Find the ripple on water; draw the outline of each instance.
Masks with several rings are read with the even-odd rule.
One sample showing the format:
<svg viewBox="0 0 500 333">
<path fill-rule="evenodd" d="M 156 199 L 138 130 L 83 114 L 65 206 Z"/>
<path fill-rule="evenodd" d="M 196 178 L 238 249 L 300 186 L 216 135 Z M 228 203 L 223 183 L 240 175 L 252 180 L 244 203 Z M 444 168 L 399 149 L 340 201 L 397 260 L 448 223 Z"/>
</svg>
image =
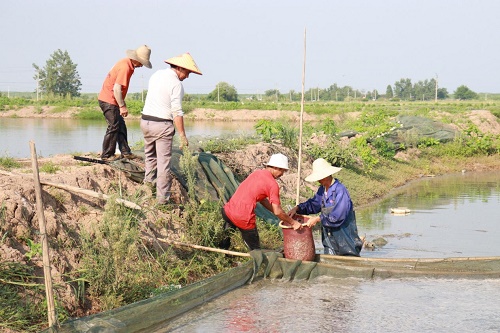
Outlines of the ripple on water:
<svg viewBox="0 0 500 333">
<path fill-rule="evenodd" d="M 390 279 L 380 280 L 338 279 L 323 277 L 307 282 L 260 281 L 248 286 L 244 286 L 198 308 L 158 328 L 154 332 L 358 332 L 364 331 L 377 332 L 500 332 L 500 319 L 497 314 L 500 301 L 500 280 L 494 279 L 478 280 L 426 279 Z"/>
</svg>

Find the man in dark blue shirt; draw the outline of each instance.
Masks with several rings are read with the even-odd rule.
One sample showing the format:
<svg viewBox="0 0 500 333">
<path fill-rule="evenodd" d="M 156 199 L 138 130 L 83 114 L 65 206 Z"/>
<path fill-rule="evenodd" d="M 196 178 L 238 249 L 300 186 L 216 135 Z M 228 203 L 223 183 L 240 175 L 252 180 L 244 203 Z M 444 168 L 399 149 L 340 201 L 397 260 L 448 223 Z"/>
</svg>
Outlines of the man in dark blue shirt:
<svg viewBox="0 0 500 333">
<path fill-rule="evenodd" d="M 288 213 L 291 217 L 295 214 L 301 214 L 306 215 L 319 213 L 321 215 L 308 219 L 307 224 L 311 228 L 321 220 L 322 236 L 322 241 L 325 254 L 359 256 L 363 243 L 358 234 L 354 209 L 349 193 L 345 186 L 337 179 L 332 176 L 341 170 L 341 168 L 335 167 L 322 158 L 313 161 L 313 171 L 305 180 L 311 182 L 319 181 L 320 186 L 315 196 L 300 204 L 291 209 Z"/>
</svg>

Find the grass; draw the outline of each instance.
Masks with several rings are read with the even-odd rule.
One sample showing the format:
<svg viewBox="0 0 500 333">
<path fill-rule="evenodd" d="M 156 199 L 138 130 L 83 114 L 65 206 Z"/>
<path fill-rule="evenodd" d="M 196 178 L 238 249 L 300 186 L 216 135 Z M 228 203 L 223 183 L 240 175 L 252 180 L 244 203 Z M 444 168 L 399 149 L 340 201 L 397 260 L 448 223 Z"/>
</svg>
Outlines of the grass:
<svg viewBox="0 0 500 333">
<path fill-rule="evenodd" d="M 79 119 L 89 119 L 94 120 L 103 119 L 103 115 L 101 110 L 97 107 L 84 107 L 79 110 L 75 117 Z"/>
<path fill-rule="evenodd" d="M 58 173 L 56 172 L 60 170 L 60 167 L 53 162 L 51 161 L 47 161 L 49 162 L 46 162 L 39 167 L 39 171 L 51 174 L 53 174 Z"/>
<path fill-rule="evenodd" d="M 8 170 L 16 168 L 20 168 L 22 165 L 13 158 L 9 156 L 0 156 L 0 167 L 4 169 Z"/>
<path fill-rule="evenodd" d="M 235 151 L 241 149 L 246 146 L 253 143 L 257 143 L 261 141 L 261 138 L 256 136 L 239 136 L 237 137 L 228 137 L 214 138 L 199 142 L 198 144 L 203 147 L 205 151 L 213 153 L 230 152 Z"/>
<path fill-rule="evenodd" d="M 44 293 L 43 281 L 34 275 L 33 269 L 20 263 L 14 262 L 0 262 L 0 305 L 0 330 L 15 330 L 21 332 L 38 332 L 44 327 L 47 311 L 46 305 L 43 301 Z M 59 305 L 57 310 L 61 313 L 65 313 L 64 309 Z M 23 289 L 23 294 L 18 292 Z"/>
</svg>

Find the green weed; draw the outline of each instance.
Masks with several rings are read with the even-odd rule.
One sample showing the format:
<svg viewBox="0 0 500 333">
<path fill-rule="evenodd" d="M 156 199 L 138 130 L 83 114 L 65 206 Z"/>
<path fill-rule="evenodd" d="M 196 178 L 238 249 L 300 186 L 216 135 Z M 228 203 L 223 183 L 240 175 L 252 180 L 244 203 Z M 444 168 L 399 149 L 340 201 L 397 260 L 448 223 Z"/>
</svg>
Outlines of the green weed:
<svg viewBox="0 0 500 333">
<path fill-rule="evenodd" d="M 103 119 L 103 114 L 99 107 L 95 107 L 86 107 L 79 110 L 75 117 L 79 119 L 95 119 L 93 120 Z"/>
<path fill-rule="evenodd" d="M 10 330 L 26 332 L 38 332 L 45 326 L 47 310 L 44 300 L 43 284 L 38 283 L 37 279 L 34 275 L 32 268 L 23 264 L 14 262 L 0 262 L 0 305 L 0 330 Z M 59 306 L 56 311 L 62 310 Z"/>
<path fill-rule="evenodd" d="M 260 135 L 265 142 L 271 142 L 274 140 L 282 141 L 281 142 L 284 146 L 295 150 L 298 146 L 299 129 L 290 123 L 285 120 L 276 121 L 264 120 L 259 120 L 255 126 L 256 132 Z"/>
<path fill-rule="evenodd" d="M 29 260 L 31 261 L 32 258 L 37 255 L 41 255 L 42 253 L 42 247 L 41 243 L 36 243 L 32 240 L 30 239 L 26 239 L 26 242 L 30 250 L 25 253 L 25 257 Z"/>
<path fill-rule="evenodd" d="M 40 166 L 39 171 L 51 174 L 55 174 L 56 172 L 60 170 L 60 167 L 53 162 L 51 161 L 49 161 Z"/>
<path fill-rule="evenodd" d="M 242 136 L 238 137 L 216 138 L 209 139 L 205 141 L 200 141 L 199 144 L 203 149 L 205 151 L 213 153 L 230 152 L 238 150 L 250 144 L 256 143 L 262 141 L 258 138 L 253 136 Z"/>
<path fill-rule="evenodd" d="M 8 156 L 2 156 L 4 157 L 0 157 L 0 167 L 1 167 L 8 170 L 15 168 L 20 168 L 22 165 L 13 158 Z"/>
</svg>

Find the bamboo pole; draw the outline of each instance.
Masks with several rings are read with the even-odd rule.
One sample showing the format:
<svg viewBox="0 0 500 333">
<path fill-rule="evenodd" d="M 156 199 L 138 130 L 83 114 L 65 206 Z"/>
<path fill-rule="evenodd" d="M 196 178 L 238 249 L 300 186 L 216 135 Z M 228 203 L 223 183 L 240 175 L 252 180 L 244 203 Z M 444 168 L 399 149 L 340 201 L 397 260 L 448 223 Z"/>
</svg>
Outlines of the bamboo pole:
<svg viewBox="0 0 500 333">
<path fill-rule="evenodd" d="M 48 311 L 48 317 L 49 327 L 53 327 L 57 323 L 57 319 L 55 311 L 55 306 L 53 293 L 51 273 L 48 242 L 47 238 L 46 227 L 42 197 L 42 190 L 39 176 L 39 172 L 36 153 L 35 143 L 30 140 L 30 145 L 32 164 L 34 180 L 37 210 L 42 247 L 43 266 L 45 286 L 46 295 Z"/>
<path fill-rule="evenodd" d="M 105 194 L 96 192 L 91 190 L 85 189 L 64 184 L 53 183 L 46 181 L 41 181 L 42 184 L 59 188 L 72 192 L 77 193 L 83 194 L 100 199 L 109 200 L 111 197 Z M 126 199 L 116 198 L 116 202 L 122 204 L 127 207 L 138 210 L 142 210 L 141 206 L 138 205 L 130 201 L 124 200 Z"/>
<path fill-rule="evenodd" d="M 302 87 L 301 104 L 299 132 L 299 150 L 297 176 L 296 204 L 297 206 L 300 202 L 300 187 L 301 171 L 302 149 L 303 120 L 304 104 L 304 93 L 305 79 L 306 57 L 306 29 L 304 29 L 304 50 L 303 59 L 302 82 Z"/>
<path fill-rule="evenodd" d="M 170 244 L 178 246 L 189 247 L 202 250 L 227 254 L 236 256 L 249 257 L 250 257 L 250 253 L 245 253 L 215 248 L 202 246 L 198 245 L 185 243 L 176 241 L 171 241 L 166 239 L 160 238 L 156 238 L 160 241 Z"/>
<path fill-rule="evenodd" d="M 90 190 L 64 184 L 55 183 L 47 181 L 41 181 L 40 179 L 40 184 L 54 187 L 63 189 L 72 192 L 80 194 L 84 194 L 92 197 L 105 200 L 109 200 L 110 196 Z M 138 210 L 143 210 L 140 206 L 134 203 L 120 198 L 116 198 L 116 202 L 120 203 L 127 207 Z M 0 170 L 0 174 L 11 176 L 25 176 L 25 175 L 8 172 Z"/>
</svg>

